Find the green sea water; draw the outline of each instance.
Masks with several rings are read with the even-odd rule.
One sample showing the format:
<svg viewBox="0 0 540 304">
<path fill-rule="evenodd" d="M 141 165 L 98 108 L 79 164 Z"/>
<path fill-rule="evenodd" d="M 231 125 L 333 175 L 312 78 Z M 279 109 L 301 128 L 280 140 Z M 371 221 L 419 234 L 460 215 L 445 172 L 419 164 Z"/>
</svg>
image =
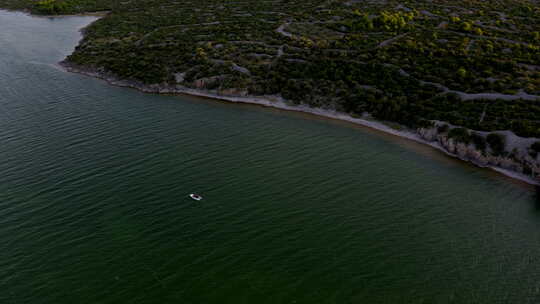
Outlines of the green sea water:
<svg viewBox="0 0 540 304">
<path fill-rule="evenodd" d="M 80 38 L 79 29 L 96 19 L 92 17 L 37 18 L 19 13 L 0 11 L 0 303 L 235 303 L 540 303 L 540 201 L 535 188 L 485 169 L 476 168 L 419 144 L 346 123 L 256 106 L 230 104 L 192 97 L 151 95 L 112 86 L 92 78 L 64 72 L 54 64 L 70 53 Z M 186 196 L 194 191 L 205 196 L 199 203 Z"/>
</svg>

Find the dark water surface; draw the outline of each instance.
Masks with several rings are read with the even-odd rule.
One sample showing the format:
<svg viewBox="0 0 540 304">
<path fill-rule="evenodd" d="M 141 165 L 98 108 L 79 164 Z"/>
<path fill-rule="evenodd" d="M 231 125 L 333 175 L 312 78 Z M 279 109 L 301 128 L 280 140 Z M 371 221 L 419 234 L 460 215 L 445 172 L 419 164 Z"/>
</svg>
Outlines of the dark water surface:
<svg viewBox="0 0 540 304">
<path fill-rule="evenodd" d="M 491 172 L 455 161 L 427 147 L 344 123 L 252 106 L 235 105 L 188 97 L 154 96 L 108 85 L 101 81 L 61 71 L 53 65 L 72 50 L 80 36 L 77 30 L 95 18 L 91 17 L 36 18 L 0 10 L 0 303 L 461 303 L 540 303 L 540 202 L 534 188 Z M 185 197 L 190 192 L 200 192 L 206 198 L 198 203 Z"/>
</svg>

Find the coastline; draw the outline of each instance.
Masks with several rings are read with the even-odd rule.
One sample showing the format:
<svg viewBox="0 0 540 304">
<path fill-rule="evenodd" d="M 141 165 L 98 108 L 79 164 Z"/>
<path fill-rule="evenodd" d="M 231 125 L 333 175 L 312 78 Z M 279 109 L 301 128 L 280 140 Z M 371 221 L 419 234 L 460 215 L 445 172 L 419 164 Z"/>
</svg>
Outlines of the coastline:
<svg viewBox="0 0 540 304">
<path fill-rule="evenodd" d="M 94 77 L 105 81 L 110 85 L 133 88 L 146 93 L 161 94 L 186 95 L 200 97 L 228 102 L 250 104 L 290 111 L 300 112 L 329 119 L 344 121 L 417 142 L 431 147 L 453 157 L 482 168 L 488 168 L 505 176 L 536 186 L 540 186 L 540 166 L 536 163 L 536 176 L 527 175 L 519 171 L 485 162 L 488 157 L 470 158 L 471 154 L 480 154 L 478 150 L 462 152 L 458 143 L 453 142 L 446 137 L 444 141 L 429 134 L 430 130 L 422 129 L 415 130 L 393 123 L 399 130 L 391 127 L 384 122 L 376 120 L 367 115 L 362 116 L 362 118 L 354 117 L 346 113 L 319 108 L 315 108 L 304 105 L 291 105 L 280 96 L 273 95 L 263 96 L 254 96 L 219 92 L 215 90 L 208 90 L 194 89 L 178 85 L 146 85 L 136 81 L 124 80 L 102 71 L 70 63 L 66 59 L 54 65 L 54 67 L 68 72 Z M 111 11 L 104 11 L 67 15 L 34 15 L 28 10 L 17 10 L 1 9 L 8 11 L 18 12 L 35 17 L 43 17 L 48 18 L 78 16 L 95 16 L 98 20 Z M 503 164 L 509 158 L 490 157 Z M 84 35 L 84 29 L 92 24 L 93 22 L 78 30 Z M 495 131 L 505 133 L 510 131 L 501 131 Z M 513 165 L 520 164 L 514 161 Z"/>
<path fill-rule="evenodd" d="M 21 13 L 31 17 L 38 18 L 53 18 L 76 17 L 83 17 L 87 16 L 98 17 L 98 19 L 107 15 L 112 12 L 109 10 L 98 11 L 90 12 L 84 12 L 72 14 L 65 14 L 49 15 L 35 14 L 29 9 L 16 9 L 4 8 L 0 8 L 0 11 L 4 11 L 16 13 Z"/>
<path fill-rule="evenodd" d="M 243 96 L 224 94 L 214 90 L 202 90 L 189 88 L 178 85 L 146 85 L 139 82 L 119 79 L 112 75 L 72 64 L 64 60 L 58 64 L 64 71 L 89 76 L 103 80 L 110 84 L 115 86 L 133 88 L 146 93 L 162 94 L 185 95 L 201 97 L 228 102 L 250 104 L 290 111 L 300 112 L 321 117 L 348 122 L 377 130 L 385 133 L 414 141 L 429 146 L 442 152 L 449 156 L 456 158 L 482 168 L 487 168 L 511 178 L 536 186 L 540 186 L 540 180 L 516 171 L 498 166 L 490 165 L 485 165 L 475 160 L 463 157 L 450 151 L 439 142 L 435 140 L 431 141 L 425 139 L 418 130 L 414 130 L 403 127 L 402 131 L 395 129 L 385 124 L 384 122 L 370 119 L 367 115 L 361 118 L 353 117 L 346 113 L 311 107 L 304 105 L 290 105 L 282 97 L 273 95 L 269 96 Z"/>
</svg>

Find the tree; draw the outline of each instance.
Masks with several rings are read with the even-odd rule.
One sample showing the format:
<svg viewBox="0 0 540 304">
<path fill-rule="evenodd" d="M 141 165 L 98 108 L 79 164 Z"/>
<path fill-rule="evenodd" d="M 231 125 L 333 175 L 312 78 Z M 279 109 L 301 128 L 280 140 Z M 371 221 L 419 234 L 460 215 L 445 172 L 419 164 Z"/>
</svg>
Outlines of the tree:
<svg viewBox="0 0 540 304">
<path fill-rule="evenodd" d="M 468 32 L 472 31 L 472 24 L 468 22 L 463 22 L 461 25 L 461 29 Z"/>
<path fill-rule="evenodd" d="M 443 124 L 438 126 L 437 131 L 439 134 L 444 133 L 446 133 L 448 131 L 449 127 L 447 124 Z"/>
<path fill-rule="evenodd" d="M 477 149 L 483 151 L 485 151 L 486 147 L 486 139 L 481 135 L 477 133 L 472 133 L 471 137 L 472 141 Z"/>
<path fill-rule="evenodd" d="M 506 143 L 505 136 L 501 134 L 495 133 L 490 133 L 486 138 L 486 140 L 494 155 L 502 155 L 505 150 Z"/>
<path fill-rule="evenodd" d="M 461 142 L 467 144 L 469 144 L 471 140 L 471 136 L 468 130 L 464 128 L 454 128 L 448 133 L 448 137 L 453 139 L 457 141 L 457 142 Z"/>
<path fill-rule="evenodd" d="M 537 157 L 537 156 L 540 152 L 540 141 L 536 141 L 538 142 L 533 143 L 530 148 L 530 155 L 535 158 Z"/>
<path fill-rule="evenodd" d="M 35 7 L 38 12 L 44 14 L 58 14 L 65 13 L 69 11 L 69 6 L 66 2 L 54 0 L 44 0 L 36 2 Z"/>
<path fill-rule="evenodd" d="M 474 28 L 474 31 L 476 35 L 481 35 L 479 36 L 483 35 L 483 33 L 482 29 L 477 27 L 478 28 Z"/>
<path fill-rule="evenodd" d="M 465 78 L 467 76 L 467 72 L 465 68 L 461 67 L 460 67 L 457 72 L 458 76 L 461 78 Z"/>
<path fill-rule="evenodd" d="M 207 60 L 207 54 L 204 49 L 199 47 L 199 48 L 196 49 L 196 58 L 200 60 L 205 61 Z"/>
<path fill-rule="evenodd" d="M 536 142 L 531 145 L 531 149 L 535 151 L 540 153 L 540 141 L 538 141 Z"/>
</svg>

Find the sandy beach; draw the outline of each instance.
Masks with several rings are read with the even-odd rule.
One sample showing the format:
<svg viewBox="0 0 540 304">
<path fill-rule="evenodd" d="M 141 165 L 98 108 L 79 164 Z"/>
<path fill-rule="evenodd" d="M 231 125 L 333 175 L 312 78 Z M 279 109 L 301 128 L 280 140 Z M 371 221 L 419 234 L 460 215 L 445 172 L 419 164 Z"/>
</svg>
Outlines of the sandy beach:
<svg viewBox="0 0 540 304">
<path fill-rule="evenodd" d="M 222 95 L 217 92 L 200 90 L 179 86 L 144 85 L 136 82 L 116 79 L 113 76 L 107 75 L 81 67 L 78 67 L 64 61 L 58 65 L 66 71 L 86 75 L 104 80 L 110 84 L 116 86 L 133 88 L 148 93 L 186 95 L 195 96 L 229 102 L 250 104 L 290 111 L 301 112 L 322 117 L 344 121 L 378 130 L 392 135 L 407 139 L 430 146 L 448 155 L 470 163 L 480 167 L 488 168 L 512 178 L 534 185 L 540 185 L 540 181 L 524 174 L 495 166 L 483 166 L 471 160 L 462 158 L 446 149 L 438 141 L 428 141 L 424 139 L 414 130 L 401 126 L 399 130 L 395 129 L 380 121 L 370 119 L 353 117 L 348 114 L 319 108 L 315 108 L 303 105 L 290 105 L 284 99 L 279 96 L 234 96 Z"/>
</svg>

